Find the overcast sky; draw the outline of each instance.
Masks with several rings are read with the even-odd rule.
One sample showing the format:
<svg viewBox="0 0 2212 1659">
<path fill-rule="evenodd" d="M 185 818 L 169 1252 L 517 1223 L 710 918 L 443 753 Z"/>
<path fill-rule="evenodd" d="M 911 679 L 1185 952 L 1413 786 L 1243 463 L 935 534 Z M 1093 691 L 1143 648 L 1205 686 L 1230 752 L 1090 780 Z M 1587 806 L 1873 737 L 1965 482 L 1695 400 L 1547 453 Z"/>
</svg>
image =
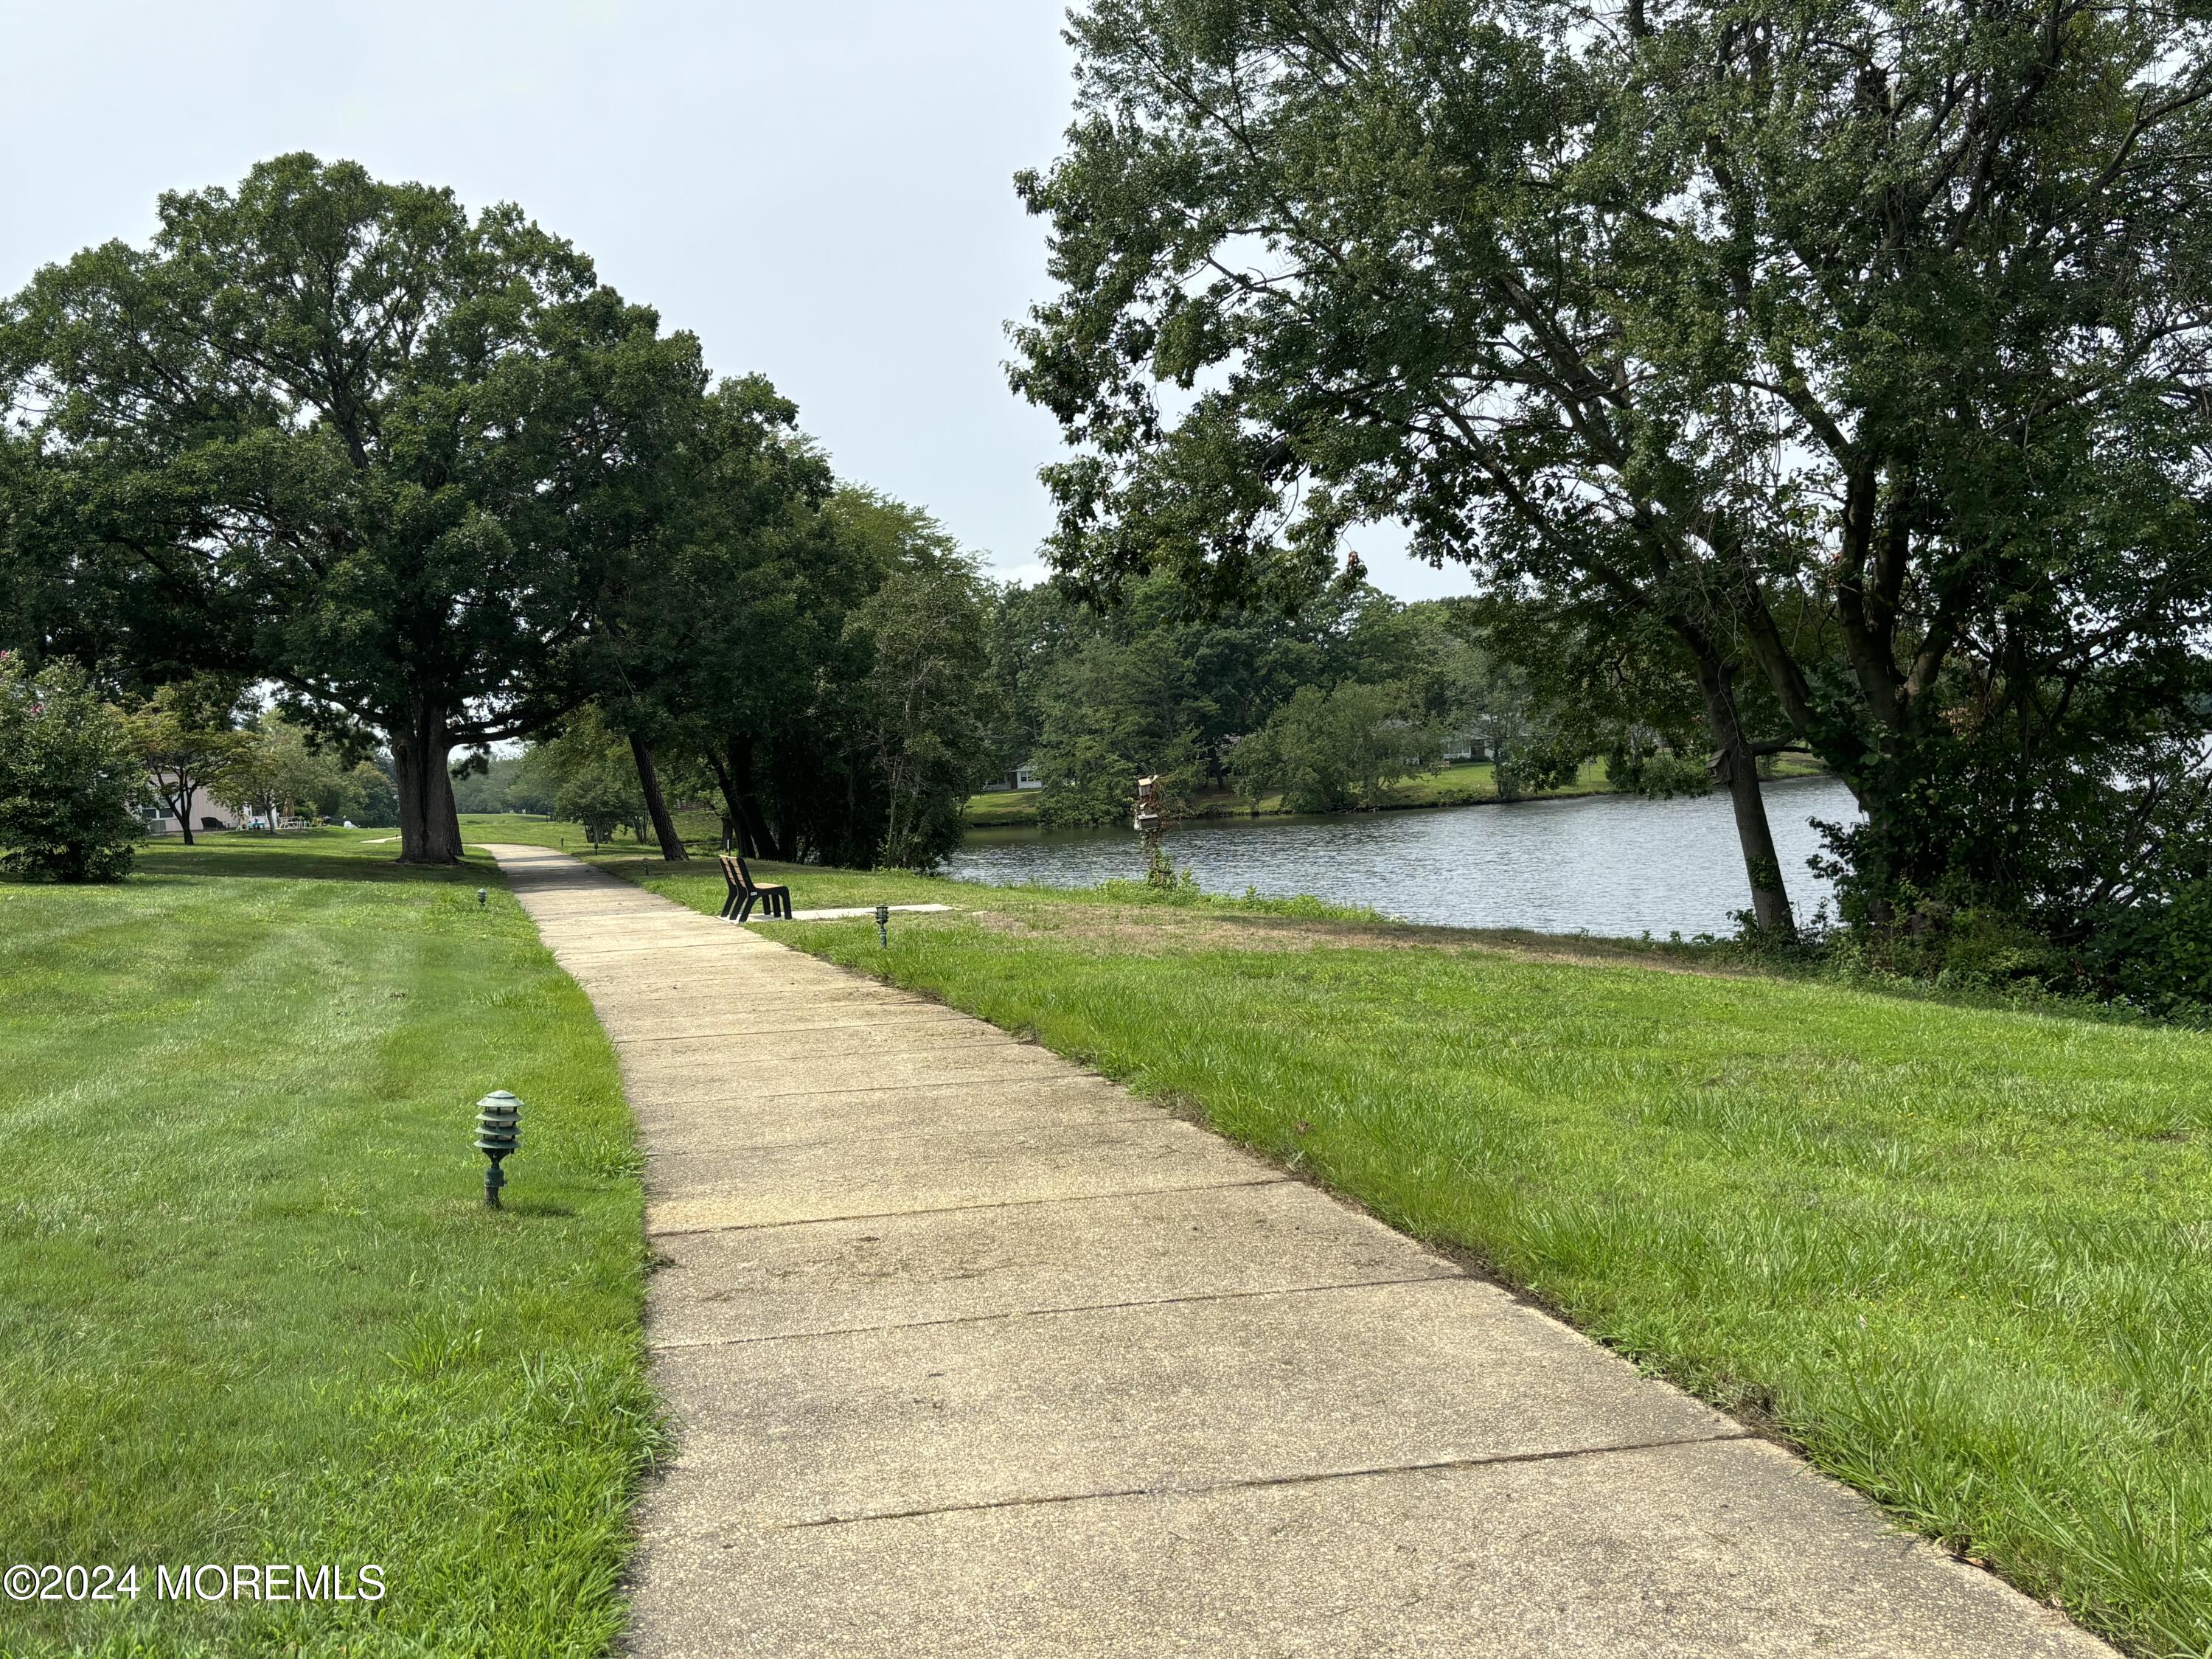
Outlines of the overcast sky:
<svg viewBox="0 0 2212 1659">
<path fill-rule="evenodd" d="M 811 3 L 622 3 L 620 0 L 538 0 L 538 3 L 143 3 L 1 0 L 0 281 L 12 292 L 38 268 L 91 243 L 150 235 L 160 191 L 236 182 L 255 160 L 295 149 L 361 161 L 379 176 L 450 185 L 470 207 L 507 198 L 594 257 L 604 279 L 700 337 L 715 373 L 766 372 L 846 475 L 927 507 L 1002 574 L 1032 579 L 1051 511 L 1035 471 L 1055 452 L 1056 427 L 1006 388 L 1004 325 L 1045 292 L 1042 229 L 1014 200 L 1012 173 L 1052 160 L 1068 117 L 1069 62 L 1058 0 L 815 0 Z M 1466 580 L 1374 551 L 1360 538 L 1379 585 L 1407 597 L 1465 590 Z"/>
</svg>

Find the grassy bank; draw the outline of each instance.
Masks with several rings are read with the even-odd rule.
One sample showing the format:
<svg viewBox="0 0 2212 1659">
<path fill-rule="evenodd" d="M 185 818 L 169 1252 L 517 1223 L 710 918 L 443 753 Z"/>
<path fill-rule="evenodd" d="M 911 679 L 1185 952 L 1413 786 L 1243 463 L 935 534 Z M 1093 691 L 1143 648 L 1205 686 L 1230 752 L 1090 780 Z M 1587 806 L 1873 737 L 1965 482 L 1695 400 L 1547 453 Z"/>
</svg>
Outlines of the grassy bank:
<svg viewBox="0 0 2212 1659">
<path fill-rule="evenodd" d="M 1496 803 L 1499 798 L 1494 764 L 1485 762 L 1460 763 L 1408 779 L 1389 791 L 1382 810 L 1400 810 Z M 1036 825 L 1041 791 L 1015 791 L 975 795 L 969 800 L 968 822 L 977 829 Z M 1266 796 L 1255 804 L 1228 791 L 1202 792 L 1193 800 L 1193 817 L 1212 817 L 1281 816 L 1285 811 L 1280 795 Z M 1559 799 L 1614 793 L 1603 762 L 1585 762 L 1573 781 L 1554 788 L 1532 792 L 1515 799 Z M 1784 778 L 1820 775 L 1822 768 L 1796 757 L 1779 757 L 1772 775 Z"/>
<path fill-rule="evenodd" d="M 106 1603 L 0 1602 L 0 1652 L 155 1653 L 597 1655 L 618 1629 L 628 1494 L 655 1440 L 637 1330 L 642 1273 L 638 1169 L 611 1050 L 579 991 L 554 965 L 488 862 L 441 874 L 402 870 L 364 834 L 328 831 L 157 846 L 130 883 L 101 888 L 0 887 L 0 1119 L 9 1134 L 0 1200 L 0 1562 L 136 1565 L 139 1595 Z M 265 1563 L 381 1568 L 386 1594 L 377 1601 L 211 1604 L 156 1600 L 157 1565 Z M 487 1212 L 471 1131 L 474 1099 L 496 1085 L 522 1095 L 528 1109 L 503 1212 Z"/>
<path fill-rule="evenodd" d="M 1675 954 L 1565 942 L 1516 949 L 1492 938 L 1300 915 L 1296 902 L 1187 904 L 786 867 L 800 907 L 938 898 L 959 912 L 896 917 L 887 952 L 868 923 L 781 924 L 776 937 L 969 1009 L 1176 1103 L 1418 1236 L 1464 1252 L 1615 1347 L 1790 1441 L 1923 1530 L 2148 1655 L 2212 1651 L 2212 1036 L 1887 996 L 1825 983 L 1686 971 Z M 709 873 L 615 857 L 609 866 L 705 911 L 720 900 Z"/>
</svg>

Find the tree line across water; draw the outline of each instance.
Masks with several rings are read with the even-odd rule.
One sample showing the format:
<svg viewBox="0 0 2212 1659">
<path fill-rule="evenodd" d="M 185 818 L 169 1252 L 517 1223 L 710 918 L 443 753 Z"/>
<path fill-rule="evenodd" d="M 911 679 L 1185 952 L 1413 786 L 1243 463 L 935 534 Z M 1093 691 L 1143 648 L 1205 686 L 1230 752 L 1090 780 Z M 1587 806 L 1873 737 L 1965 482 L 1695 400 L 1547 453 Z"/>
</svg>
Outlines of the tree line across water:
<svg viewBox="0 0 2212 1659">
<path fill-rule="evenodd" d="M 1094 0 L 1070 24 L 1081 71 L 1066 153 L 1017 187 L 1049 228 L 1053 292 L 1016 331 L 1012 385 L 1063 426 L 1047 597 L 998 596 L 927 517 L 836 478 L 764 381 L 708 382 L 696 342 L 599 283 L 584 257 L 507 206 L 469 216 L 447 193 L 290 155 L 228 190 L 167 197 L 151 246 L 94 248 L 42 273 L 0 317 L 0 367 L 14 413 L 0 449 L 7 641 L 37 665 L 71 658 L 122 695 L 209 672 L 273 688 L 288 717 L 346 755 L 386 754 L 406 858 L 458 855 L 452 763 L 590 724 L 630 752 L 655 832 L 672 841 L 656 756 L 711 780 L 739 836 L 781 854 L 924 864 L 957 834 L 964 790 L 1030 742 L 1055 817 L 1116 811 L 1132 770 L 1354 800 L 1426 755 L 1453 671 L 1394 660 L 1393 630 L 1465 647 L 1543 735 L 1525 765 L 1609 751 L 1644 787 L 1705 780 L 1729 797 L 1759 939 L 1798 936 L 1760 789 L 1761 761 L 1795 752 L 1832 769 L 1863 809 L 1828 853 L 1853 947 L 1914 970 L 1956 966 L 2202 1006 L 2212 986 L 2212 47 L 2194 13 L 2157 5 L 1557 8 L 1342 0 L 1294 7 Z M 1467 568 L 1475 597 L 1448 615 L 1380 616 L 1347 538 L 1385 520 L 1409 526 L 1416 556 Z"/>
<path fill-rule="evenodd" d="M 987 585 L 976 597 L 981 641 L 969 651 L 951 729 L 928 732 L 929 742 L 961 741 L 965 764 L 946 769 L 911 862 L 929 863 L 957 843 L 961 789 L 1031 779 L 1038 821 L 1049 828 L 1127 824 L 1137 775 L 1158 775 L 1170 813 L 1277 798 L 1291 811 L 1329 812 L 1389 804 L 1395 786 L 1457 757 L 1481 758 L 1504 798 L 1554 785 L 1578 771 L 1592 732 L 1540 703 L 1525 681 L 1484 650 L 1471 609 L 1451 600 L 1404 605 L 1369 586 L 1326 594 L 1287 616 L 1267 608 L 1196 615 L 1171 581 L 1138 582 L 1109 611 L 1085 605 L 1054 586 Z M 822 714 L 815 678 L 799 676 L 783 709 L 754 726 L 750 793 L 727 791 L 713 748 L 675 740 L 655 748 L 655 770 L 666 794 L 718 809 L 732 841 L 765 857 L 807 857 L 823 845 L 805 827 L 821 782 L 802 765 Z M 651 817 L 630 746 L 596 709 L 586 708 L 557 736 L 514 757 L 477 759 L 456 775 L 461 811 L 541 812 L 581 823 L 597 837 L 628 825 L 641 841 L 652 836 Z M 1702 762 L 1675 756 L 1655 728 L 1620 729 L 1605 761 L 1615 787 L 1672 793 L 1709 787 Z M 939 715 L 955 706 L 951 686 Z"/>
</svg>

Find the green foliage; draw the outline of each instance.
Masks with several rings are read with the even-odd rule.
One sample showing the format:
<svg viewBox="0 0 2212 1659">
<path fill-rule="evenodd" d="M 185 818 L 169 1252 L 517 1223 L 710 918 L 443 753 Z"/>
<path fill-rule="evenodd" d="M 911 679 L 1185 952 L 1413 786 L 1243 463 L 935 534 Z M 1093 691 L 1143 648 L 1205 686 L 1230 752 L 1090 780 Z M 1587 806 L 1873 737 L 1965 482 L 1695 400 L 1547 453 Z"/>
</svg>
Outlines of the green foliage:
<svg viewBox="0 0 2212 1659">
<path fill-rule="evenodd" d="M 2185 1015 L 2201 1024 L 2212 1024 L 2212 879 L 2199 878 L 2182 886 L 2161 903 L 2129 907 L 2118 921 L 2094 936 L 2099 952 L 2093 966 L 2101 980 L 2118 994 L 2153 1012 Z"/>
<path fill-rule="evenodd" d="M 1066 662 L 1097 635 L 1101 620 L 1053 585 L 1006 585 L 993 595 L 989 633 L 990 670 L 996 690 L 992 770 L 995 776 L 1011 778 L 1041 754 L 1046 716 L 1055 701 L 1054 684 Z"/>
<path fill-rule="evenodd" d="M 1156 631 L 1125 642 L 1105 637 L 1092 638 L 1056 668 L 1046 691 L 1040 741 L 1034 760 L 1044 782 L 1039 820 L 1048 827 L 1108 825 L 1129 822 L 1139 776 L 1158 775 L 1170 817 L 1179 813 L 1204 775 L 1205 759 L 1191 683 L 1194 671 L 1170 634 Z"/>
<path fill-rule="evenodd" d="M 149 788 L 177 821 L 187 845 L 194 840 L 192 813 L 197 795 L 210 785 L 247 740 L 236 729 L 236 710 L 243 692 L 239 683 L 216 676 L 204 675 L 162 686 L 126 715 L 133 741 L 149 778 Z"/>
<path fill-rule="evenodd" d="M 1654 799 L 1704 795 L 1711 792 L 1711 780 L 1705 757 L 1660 746 L 1641 732 L 1625 733 L 1607 759 L 1607 779 L 1616 789 Z"/>
<path fill-rule="evenodd" d="M 1162 571 L 1216 605 L 1304 592 L 1357 574 L 1340 552 L 1353 526 L 1401 518 L 1419 555 L 1469 564 L 1486 599 L 1534 605 L 1544 626 L 1490 637 L 1540 678 L 1556 664 L 1680 755 L 1704 750 L 1733 795 L 1761 917 L 1788 925 L 1757 807 L 1756 761 L 1785 745 L 1811 751 L 1853 786 L 1868 823 L 1836 838 L 1850 917 L 1868 928 L 1911 928 L 1908 900 L 2004 912 L 2069 949 L 2197 877 L 2166 818 L 2205 814 L 2212 687 L 2212 544 L 2202 507 L 2203 363 L 2212 337 L 2212 59 L 2192 12 L 2164 4 L 2103 12 L 1932 9 L 1858 0 L 1744 17 L 1736 8 L 1420 3 L 1194 6 L 1179 0 L 1100 0 L 1074 17 L 1079 105 L 1065 156 L 1018 188 L 1051 226 L 1055 292 L 1018 332 L 1015 386 L 1057 416 L 1075 450 L 1047 473 L 1061 511 L 1050 555 L 1065 578 L 1097 593 Z"/>
<path fill-rule="evenodd" d="M 373 761 L 362 761 L 347 775 L 349 788 L 341 806 L 330 813 L 332 817 L 349 818 L 361 827 L 391 828 L 398 823 L 398 805 L 396 789 L 384 765 Z"/>
<path fill-rule="evenodd" d="M 482 766 L 456 767 L 453 784 L 457 811 L 463 813 L 524 813 L 547 816 L 554 811 L 553 788 L 539 756 L 535 751 L 495 758 L 484 755 Z"/>
<path fill-rule="evenodd" d="M 258 714 L 251 724 L 234 733 L 209 778 L 210 793 L 224 804 L 260 817 L 272 832 L 282 820 L 300 817 L 349 817 L 362 799 L 362 786 L 336 750 L 318 742 L 314 732 L 275 709 Z"/>
<path fill-rule="evenodd" d="M 790 559 L 790 639 L 766 641 L 763 651 L 777 664 L 754 719 L 704 756 L 726 781 L 724 789 L 763 854 L 854 866 L 931 864 L 957 842 L 964 799 L 989 772 L 994 690 L 988 663 L 988 600 L 972 560 L 928 514 L 870 490 L 847 486 L 830 492 L 801 526 L 807 557 Z"/>
<path fill-rule="evenodd" d="M 1303 687 L 1232 754 L 1231 769 L 1242 793 L 1250 799 L 1279 790 L 1288 811 L 1327 812 L 1374 806 L 1382 800 L 1392 785 L 1436 763 L 1434 735 L 1408 720 L 1409 701 L 1400 688 L 1345 684 L 1327 693 L 1314 686 Z"/>
<path fill-rule="evenodd" d="M 64 658 L 34 670 L 22 653 L 0 650 L 0 869 L 19 876 L 72 883 L 118 880 L 130 872 L 136 844 L 145 830 L 139 807 L 148 793 L 137 745 L 125 716 L 98 696 L 82 668 Z"/>
<path fill-rule="evenodd" d="M 1172 581 L 1134 582 L 1104 611 L 1086 610 L 1063 591 L 1048 586 L 1007 596 L 1000 605 L 994 659 L 1024 747 L 1018 757 L 1037 765 L 1046 786 L 1038 811 L 1048 824 L 1104 824 L 1127 821 L 1137 775 L 1164 775 L 1178 799 L 1232 782 L 1232 756 L 1306 686 L 1328 693 L 1346 684 L 1395 685 L 1401 717 L 1438 734 L 1465 733 L 1494 743 L 1509 716 L 1488 661 L 1443 605 L 1405 605 L 1369 587 L 1325 596 L 1285 616 L 1249 608 L 1208 616 L 1194 612 Z"/>
<path fill-rule="evenodd" d="M 559 735 L 532 750 L 533 767 L 551 782 L 554 814 L 583 825 L 588 842 L 594 845 L 606 842 L 618 825 L 629 825 L 636 839 L 643 840 L 645 810 L 635 761 L 627 739 L 610 728 L 602 712 L 588 704 L 571 715 Z"/>
<path fill-rule="evenodd" d="M 376 181 L 357 165 L 291 154 L 256 166 L 239 187 L 164 195 L 151 245 L 104 244 L 45 270 L 0 313 L 0 390 L 38 415 L 33 521 L 14 537 L 92 606 L 120 606 L 134 662 L 179 661 L 278 683 L 298 717 L 356 750 L 380 731 L 392 756 L 407 856 L 439 862 L 456 856 L 446 757 L 453 745 L 479 746 L 556 714 L 599 592 L 623 552 L 653 532 L 703 381 L 694 339 L 659 335 L 657 316 L 599 283 L 588 258 L 505 204 L 470 216 L 446 190 Z"/>
<path fill-rule="evenodd" d="M 939 560 L 908 562 L 854 611 L 848 631 L 865 641 L 869 663 L 858 707 L 845 714 L 860 734 L 884 808 L 884 830 L 874 861 L 895 867 L 927 869 L 959 844 L 965 803 L 988 769 L 992 684 L 988 672 L 988 612 L 979 580 L 970 563 L 949 554 Z"/>
<path fill-rule="evenodd" d="M 797 430 L 797 409 L 757 376 L 725 382 L 696 409 L 680 489 L 654 538 L 624 561 L 611 586 L 594 650 L 578 661 L 579 685 L 618 730 L 639 732 L 686 792 L 717 793 L 738 843 L 755 856 L 929 863 L 957 841 L 961 803 L 992 763 L 984 595 L 969 558 L 926 512 L 860 486 L 839 485 L 815 447 Z"/>
</svg>

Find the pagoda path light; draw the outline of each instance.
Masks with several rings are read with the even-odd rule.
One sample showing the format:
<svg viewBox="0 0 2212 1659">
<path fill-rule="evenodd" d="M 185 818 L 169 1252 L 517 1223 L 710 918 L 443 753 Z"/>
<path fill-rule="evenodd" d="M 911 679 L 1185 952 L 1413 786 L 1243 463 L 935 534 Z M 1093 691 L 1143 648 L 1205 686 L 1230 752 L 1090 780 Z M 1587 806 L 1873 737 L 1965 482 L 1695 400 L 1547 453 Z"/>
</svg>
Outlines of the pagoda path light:
<svg viewBox="0 0 2212 1659">
<path fill-rule="evenodd" d="M 519 1149 L 520 1101 L 510 1092 L 499 1089 L 479 1100 L 475 1146 L 490 1160 L 485 1177 L 485 1201 L 489 1207 L 500 1208 L 499 1190 L 507 1182 L 501 1166 L 501 1160 Z"/>
<path fill-rule="evenodd" d="M 879 946 L 886 949 L 888 945 L 887 928 L 890 911 L 887 904 L 880 903 L 874 908 L 874 917 L 879 932 Z"/>
<path fill-rule="evenodd" d="M 487 890 L 480 887 L 477 891 L 477 896 L 480 909 L 486 907 L 488 896 Z"/>
</svg>

